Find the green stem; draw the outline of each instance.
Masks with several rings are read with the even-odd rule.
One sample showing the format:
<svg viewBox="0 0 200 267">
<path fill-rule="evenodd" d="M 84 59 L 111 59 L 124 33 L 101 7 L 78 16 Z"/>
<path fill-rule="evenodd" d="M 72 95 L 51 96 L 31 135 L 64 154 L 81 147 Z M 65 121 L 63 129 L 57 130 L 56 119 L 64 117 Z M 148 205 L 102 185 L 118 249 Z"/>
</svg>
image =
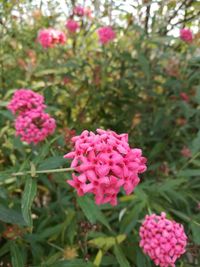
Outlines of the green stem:
<svg viewBox="0 0 200 267">
<path fill-rule="evenodd" d="M 197 153 L 188 161 L 179 169 L 179 172 L 189 165 L 189 163 L 190 163 L 200 155 L 200 152 Z"/>
<path fill-rule="evenodd" d="M 34 174 L 50 173 L 53 173 L 66 172 L 74 171 L 74 168 L 62 168 L 58 169 L 54 169 L 44 170 L 35 171 Z M 34 172 L 30 171 L 26 171 L 22 172 L 12 173 L 12 176 L 22 176 L 27 174 L 31 174 Z"/>
</svg>

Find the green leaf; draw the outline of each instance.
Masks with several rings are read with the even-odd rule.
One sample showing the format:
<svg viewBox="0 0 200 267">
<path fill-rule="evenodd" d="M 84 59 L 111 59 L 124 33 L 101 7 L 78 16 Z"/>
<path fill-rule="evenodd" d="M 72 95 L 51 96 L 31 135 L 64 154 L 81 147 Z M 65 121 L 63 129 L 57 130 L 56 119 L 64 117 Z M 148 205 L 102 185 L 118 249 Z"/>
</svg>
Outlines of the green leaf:
<svg viewBox="0 0 200 267">
<path fill-rule="evenodd" d="M 147 79 L 148 82 L 150 78 L 150 67 L 149 62 L 145 56 L 146 55 L 144 55 L 140 53 L 139 52 L 138 60 L 142 69 L 142 70 L 144 73 Z"/>
<path fill-rule="evenodd" d="M 140 248 L 137 248 L 135 254 L 136 252 L 136 260 L 137 266 L 142 267 L 146 267 L 151 266 L 147 260 L 146 256 L 143 254 Z"/>
<path fill-rule="evenodd" d="M 179 211 L 177 210 L 171 209 L 169 210 L 181 219 L 185 221 L 186 222 L 190 222 L 191 220 L 191 218 L 186 215 L 186 214 Z"/>
<path fill-rule="evenodd" d="M 194 155 L 196 153 L 199 152 L 200 148 L 200 130 L 199 130 L 197 135 L 195 139 L 193 140 L 192 145 L 192 151 Z"/>
<path fill-rule="evenodd" d="M 34 199 L 36 195 L 37 189 L 37 185 L 36 180 L 31 178 L 27 178 L 23 194 L 22 199 L 22 212 L 24 219 L 28 226 L 32 227 L 31 209 L 32 204 Z"/>
<path fill-rule="evenodd" d="M 80 259 L 75 259 L 77 260 L 67 261 L 63 261 L 57 262 L 51 265 L 48 266 L 50 267 L 94 267 L 94 265 L 90 262 L 86 262 Z"/>
<path fill-rule="evenodd" d="M 180 176 L 189 176 L 187 177 L 194 176 L 199 176 L 200 174 L 200 169 L 186 169 L 181 171 L 177 174 Z"/>
<path fill-rule="evenodd" d="M 130 265 L 123 252 L 119 246 L 117 245 L 115 245 L 114 248 L 114 253 L 120 266 L 121 267 L 130 267 Z"/>
<path fill-rule="evenodd" d="M 99 250 L 96 256 L 94 261 L 94 265 L 98 267 L 99 266 L 100 266 L 102 260 L 103 254 L 102 250 Z"/>
<path fill-rule="evenodd" d="M 45 160 L 43 160 L 43 162 L 39 165 L 38 169 L 40 170 L 51 169 L 57 168 L 61 166 L 65 163 L 66 163 L 66 159 L 63 158 L 63 156 L 54 156 L 56 157 L 51 157 Z"/>
<path fill-rule="evenodd" d="M 194 242 L 198 245 L 200 245 L 200 226 L 192 222 L 190 226 L 192 231 L 193 239 Z"/>
<path fill-rule="evenodd" d="M 1 257 L 6 254 L 10 251 L 10 243 L 8 242 L 6 243 L 5 244 L 1 246 L 0 251 L 0 257 Z"/>
<path fill-rule="evenodd" d="M 99 248 L 99 249 L 103 249 L 105 251 L 109 249 L 116 244 L 120 244 L 121 243 L 126 239 L 126 235 L 122 234 L 115 237 L 100 237 L 90 240 L 88 243 Z"/>
<path fill-rule="evenodd" d="M 77 201 L 83 212 L 87 218 L 91 223 L 96 223 L 96 221 L 98 221 L 102 223 L 104 225 L 110 230 L 111 229 L 107 220 L 103 213 L 102 213 L 97 205 L 95 205 L 93 201 L 87 196 L 82 196 L 84 197 L 79 197 L 78 196 Z"/>
<path fill-rule="evenodd" d="M 16 243 L 12 242 L 10 246 L 11 253 L 11 257 L 12 265 L 14 267 L 24 267 L 24 260 L 23 255 L 19 247 Z"/>
<path fill-rule="evenodd" d="M 7 223 L 22 225 L 26 225 L 26 223 L 23 218 L 22 214 L 12 209 L 9 209 L 0 204 L 0 220 Z"/>
</svg>

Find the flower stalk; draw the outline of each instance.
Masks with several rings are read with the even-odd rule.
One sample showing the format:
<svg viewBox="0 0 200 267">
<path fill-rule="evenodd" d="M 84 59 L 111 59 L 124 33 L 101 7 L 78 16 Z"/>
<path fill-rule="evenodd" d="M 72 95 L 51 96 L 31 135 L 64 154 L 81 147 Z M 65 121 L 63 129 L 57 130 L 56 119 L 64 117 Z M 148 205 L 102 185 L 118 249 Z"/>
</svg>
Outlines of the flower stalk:
<svg viewBox="0 0 200 267">
<path fill-rule="evenodd" d="M 60 168 L 58 169 L 41 170 L 35 171 L 34 170 L 34 174 L 36 174 L 51 173 L 67 172 L 74 171 L 74 168 Z M 12 176 L 22 176 L 27 174 L 31 174 L 32 175 L 33 173 L 32 171 L 24 171 L 22 172 L 12 173 Z M 35 175 L 33 175 L 34 177 Z"/>
</svg>

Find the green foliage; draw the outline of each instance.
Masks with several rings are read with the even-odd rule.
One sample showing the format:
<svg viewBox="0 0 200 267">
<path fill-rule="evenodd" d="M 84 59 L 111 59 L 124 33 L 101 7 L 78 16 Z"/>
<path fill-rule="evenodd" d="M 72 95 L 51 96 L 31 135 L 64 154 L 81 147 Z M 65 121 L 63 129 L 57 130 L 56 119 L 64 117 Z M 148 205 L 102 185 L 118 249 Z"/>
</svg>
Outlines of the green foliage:
<svg viewBox="0 0 200 267">
<path fill-rule="evenodd" d="M 195 35 L 192 43 L 188 44 L 171 34 L 183 27 L 199 30 L 199 3 L 195 1 L 132 1 L 129 7 L 126 1 L 93 1 L 92 10 L 93 18 L 78 18 L 82 27 L 77 34 L 69 34 L 66 45 L 44 50 L 36 41 L 38 30 L 47 27 L 54 27 L 67 33 L 65 22 L 77 1 L 67 1 L 66 8 L 60 5 L 60 1 L 42 1 L 39 7 L 35 1 L 20 1 L 0 1 L 0 98 L 0 252 L 0 265 L 18 267 L 26 266 L 63 267 L 91 267 L 95 266 L 128 267 L 154 267 L 153 263 L 143 253 L 139 247 L 139 237 L 138 230 L 145 215 L 149 213 L 165 211 L 169 217 L 183 224 L 188 237 L 187 253 L 177 262 L 177 267 L 192 267 L 200 265 L 200 199 L 199 195 L 200 185 L 200 79 L 199 34 Z M 67 131 L 74 129 L 78 135 L 83 129 L 94 130 L 98 128 L 111 129 L 119 133 L 128 132 L 131 147 L 141 147 L 148 160 L 148 171 L 141 177 L 141 181 L 134 193 L 128 196 L 121 191 L 117 207 L 112 207 L 108 205 L 96 206 L 91 195 L 78 197 L 74 191 L 65 181 L 71 178 L 71 172 L 52 172 L 56 169 L 68 168 L 71 163 L 62 156 L 71 150 L 71 145 Z M 29 88 L 45 96 L 46 109 L 56 120 L 57 128 L 55 134 L 36 146 L 25 144 L 15 134 L 13 116 L 6 108 L 16 88 Z M 113 42 L 105 46 L 99 45 L 96 29 L 103 24 L 111 24 L 116 31 L 117 37 Z M 184 102 L 180 95 L 183 91 L 190 99 Z M 26 171 L 30 173 L 23 175 L 16 174 Z"/>
</svg>

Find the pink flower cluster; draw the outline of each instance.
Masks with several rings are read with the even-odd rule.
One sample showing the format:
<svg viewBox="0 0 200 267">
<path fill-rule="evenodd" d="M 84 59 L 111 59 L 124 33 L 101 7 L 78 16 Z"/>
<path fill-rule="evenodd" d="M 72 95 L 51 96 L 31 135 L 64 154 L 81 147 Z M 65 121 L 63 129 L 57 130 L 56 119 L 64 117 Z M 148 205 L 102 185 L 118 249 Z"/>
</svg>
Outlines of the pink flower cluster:
<svg viewBox="0 0 200 267">
<path fill-rule="evenodd" d="M 46 29 L 43 29 L 39 31 L 37 39 L 40 44 L 45 48 L 49 48 L 53 47 L 57 44 L 64 44 L 66 41 L 66 37 L 64 33 L 58 30 L 50 28 Z"/>
<path fill-rule="evenodd" d="M 115 39 L 116 35 L 112 28 L 113 27 L 108 26 L 107 27 L 103 27 L 99 28 L 97 32 L 99 37 L 99 42 L 102 44 L 106 44 L 110 42 L 114 39 Z"/>
<path fill-rule="evenodd" d="M 145 219 L 141 227 L 139 233 L 141 238 L 140 245 L 143 249 L 144 253 L 146 253 L 154 262 L 156 266 L 165 267 L 175 267 L 175 262 L 181 255 L 185 253 L 185 249 L 187 242 L 187 238 L 185 234 L 184 229 L 182 225 L 173 221 L 166 219 L 166 215 L 163 211 L 160 216 L 155 214 L 150 215 L 146 215 Z"/>
<path fill-rule="evenodd" d="M 33 110 L 28 111 L 17 117 L 15 121 L 16 135 L 21 137 L 21 140 L 26 142 L 30 144 L 31 143 L 37 144 L 39 142 L 43 141 L 46 137 L 54 132 L 56 125 L 55 126 L 55 121 L 54 119 L 50 117 L 50 115 L 42 111 L 43 110 L 39 111 L 33 109 Z"/>
<path fill-rule="evenodd" d="M 72 19 L 68 19 L 66 23 L 66 28 L 70 31 L 68 32 L 74 33 L 80 28 L 79 23 L 76 21 Z"/>
<path fill-rule="evenodd" d="M 42 95 L 36 93 L 31 90 L 27 89 L 20 89 L 15 92 L 13 97 L 7 107 L 12 113 L 18 115 L 15 121 L 16 135 L 21 137 L 21 141 L 25 141 L 28 143 L 32 143 L 36 144 L 41 141 L 45 139 L 48 135 L 53 133 L 56 127 L 54 119 L 50 117 L 50 115 L 44 112 L 46 106 L 44 103 L 44 99 Z"/>
<path fill-rule="evenodd" d="M 85 11 L 84 7 L 83 7 L 79 5 L 77 6 L 75 6 L 73 10 L 73 14 L 81 17 L 85 15 Z"/>
<path fill-rule="evenodd" d="M 18 114 L 22 113 L 26 111 L 29 111 L 33 109 L 39 110 L 43 110 L 46 106 L 44 104 L 44 100 L 43 96 L 31 90 L 27 89 L 20 89 L 16 91 L 15 91 L 14 95 L 12 99 L 9 103 L 7 107 L 13 114 L 19 113 Z"/>
<path fill-rule="evenodd" d="M 79 175 L 73 173 L 73 180 L 69 180 L 66 182 L 76 189 L 79 196 L 81 196 L 87 193 L 91 193 L 95 195 L 95 201 L 98 205 L 106 203 L 110 203 L 112 205 L 117 205 L 117 195 L 120 191 L 120 187 L 124 188 L 126 194 L 131 194 L 134 189 L 140 181 L 138 174 L 146 171 L 146 158 L 142 156 L 142 152 L 141 149 L 135 148 L 133 149 L 129 147 L 127 134 L 118 134 L 112 131 L 108 130 L 97 129 L 97 134 L 84 130 L 80 136 L 76 136 L 71 139 L 74 144 L 74 150 L 63 157 L 73 159 L 71 166 Z"/>
<path fill-rule="evenodd" d="M 190 98 L 189 98 L 188 94 L 187 94 L 183 92 L 181 92 L 180 95 L 181 99 L 186 102 L 189 102 Z"/>
<path fill-rule="evenodd" d="M 191 43 L 193 40 L 193 35 L 191 30 L 186 28 L 184 28 L 180 30 L 180 38 L 184 41 L 188 43 Z"/>
</svg>

